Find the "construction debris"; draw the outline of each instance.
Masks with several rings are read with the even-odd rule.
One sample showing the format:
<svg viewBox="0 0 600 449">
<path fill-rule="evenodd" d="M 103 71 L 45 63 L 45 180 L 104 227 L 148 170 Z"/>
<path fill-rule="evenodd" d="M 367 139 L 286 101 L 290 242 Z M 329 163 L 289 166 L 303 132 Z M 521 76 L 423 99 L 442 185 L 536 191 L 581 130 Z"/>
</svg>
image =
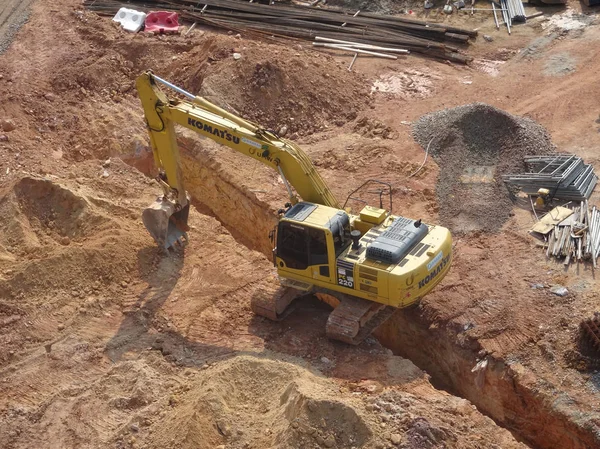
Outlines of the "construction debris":
<svg viewBox="0 0 600 449">
<path fill-rule="evenodd" d="M 568 290 L 566 287 L 559 285 L 555 285 L 550 288 L 550 292 L 558 296 L 563 297 L 568 295 Z"/>
<path fill-rule="evenodd" d="M 563 207 L 554 208 L 538 221 L 530 231 L 531 235 L 543 241 L 546 248 L 546 256 L 565 260 L 563 264 L 567 265 L 574 261 L 578 262 L 591 259 L 593 266 L 597 267 L 597 260 L 600 255 L 600 210 L 594 206 L 590 210 L 586 201 L 582 201 L 579 206 L 570 209 Z"/>
<path fill-rule="evenodd" d="M 537 222 L 530 231 L 543 235 L 548 235 L 557 225 L 565 220 L 573 214 L 573 210 L 565 207 L 556 207 L 548 213 Z"/>
<path fill-rule="evenodd" d="M 326 38 L 352 41 L 356 43 L 410 51 L 453 62 L 466 63 L 473 60 L 457 46 L 446 43 L 454 41 L 458 45 L 464 45 L 477 35 L 477 31 L 467 30 L 436 23 L 432 23 L 396 16 L 359 12 L 350 13 L 342 11 L 295 5 L 268 5 L 230 0 L 173 0 L 166 2 L 155 0 L 144 1 L 138 0 L 123 1 L 117 0 L 84 0 L 84 4 L 87 8 L 100 14 L 112 15 L 122 6 L 135 6 L 143 11 L 161 10 L 178 12 L 181 19 L 189 22 L 240 33 L 244 33 L 259 37 L 293 38 L 312 41 L 316 35 Z"/>
<path fill-rule="evenodd" d="M 583 201 L 589 198 L 599 178 L 595 175 L 592 165 L 584 164 L 582 158 L 571 155 L 560 154 L 555 156 L 525 156 L 524 161 L 528 172 L 520 174 L 511 174 L 503 176 L 504 182 L 509 185 L 518 188 L 524 193 L 531 195 L 537 195 L 540 189 L 549 189 L 550 197 L 570 201 Z"/>
</svg>

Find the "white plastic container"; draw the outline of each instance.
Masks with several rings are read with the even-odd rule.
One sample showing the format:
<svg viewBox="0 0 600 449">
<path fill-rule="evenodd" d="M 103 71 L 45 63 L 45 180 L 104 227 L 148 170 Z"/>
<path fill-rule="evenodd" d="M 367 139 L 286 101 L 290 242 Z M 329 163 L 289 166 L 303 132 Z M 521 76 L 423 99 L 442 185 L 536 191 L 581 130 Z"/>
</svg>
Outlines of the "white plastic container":
<svg viewBox="0 0 600 449">
<path fill-rule="evenodd" d="M 116 15 L 114 17 L 112 21 L 119 22 L 124 29 L 131 32 L 139 32 L 144 25 L 146 17 L 146 13 L 127 8 L 120 8 Z"/>
</svg>

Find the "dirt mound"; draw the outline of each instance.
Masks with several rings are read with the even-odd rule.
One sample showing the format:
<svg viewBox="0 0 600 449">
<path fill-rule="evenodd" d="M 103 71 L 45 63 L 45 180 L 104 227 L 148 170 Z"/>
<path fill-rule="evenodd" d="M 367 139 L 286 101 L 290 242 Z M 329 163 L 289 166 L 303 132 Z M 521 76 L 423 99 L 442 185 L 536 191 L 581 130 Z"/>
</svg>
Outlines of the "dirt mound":
<svg viewBox="0 0 600 449">
<path fill-rule="evenodd" d="M 109 219 L 92 211 L 91 204 L 82 197 L 75 194 L 68 189 L 47 179 L 30 177 L 24 177 L 15 182 L 0 199 L 0 214 L 7 219 L 0 222 L 0 245 L 9 249 L 11 253 L 27 253 L 30 249 L 52 244 L 68 245 L 72 242 L 80 241 L 99 228 L 110 229 Z"/>
<path fill-rule="evenodd" d="M 340 394 L 334 383 L 320 378 L 306 369 L 295 364 L 261 357 L 237 356 L 232 359 L 221 363 L 209 370 L 181 401 L 180 406 L 167 417 L 161 427 L 166 430 L 158 434 L 148 443 L 150 447 L 213 448 L 223 443 L 228 447 L 268 447 L 273 448 L 312 447 L 318 444 L 334 448 L 362 447 L 373 434 L 359 410 L 347 400 L 335 399 Z M 240 419 L 245 416 L 253 419 Z"/>
<path fill-rule="evenodd" d="M 552 153 L 556 150 L 545 128 L 530 119 L 513 115 L 482 103 L 476 103 L 451 109 L 447 109 L 423 116 L 413 126 L 413 136 L 417 142 L 430 153 L 441 169 L 436 189 L 440 207 L 441 223 L 457 233 L 479 230 L 498 231 L 510 215 L 512 207 L 510 195 L 502 180 L 502 174 L 524 170 L 523 159 L 524 155 Z"/>
<path fill-rule="evenodd" d="M 80 182 L 87 182 L 87 186 L 61 180 L 32 176 L 22 176 L 4 187 L 0 194 L 0 212 L 5 219 L 0 224 L 0 319 L 2 323 L 0 331 L 0 365 L 9 358 L 9 352 L 19 349 L 35 330 L 35 340 L 43 340 L 50 337 L 59 325 L 77 317 L 78 313 L 93 313 L 86 307 L 101 306 L 115 297 L 125 283 L 131 280 L 130 274 L 138 262 L 140 248 L 151 243 L 138 221 L 137 214 L 107 199 L 125 187 L 133 194 L 139 194 L 138 188 L 148 188 L 145 184 L 136 184 L 135 179 L 139 176 L 124 164 L 114 162 L 111 167 L 112 179 L 85 178 L 86 167 L 95 172 L 94 166 L 82 166 Z M 147 195 L 140 195 L 140 202 L 151 200 Z M 17 337 L 8 337 L 16 329 L 21 329 Z M 136 227 L 140 232 L 127 237 Z M 119 170 L 123 176 L 115 175 Z"/>
<path fill-rule="evenodd" d="M 197 65 L 191 65 L 190 60 L 201 61 L 206 53 L 205 48 L 197 51 L 201 53 L 198 58 L 192 50 L 187 57 L 175 62 L 171 68 L 174 78 L 193 93 L 207 97 L 212 101 L 268 128 L 289 136 L 304 135 L 333 126 L 340 126 L 356 117 L 370 102 L 368 83 L 358 74 L 347 71 L 346 66 L 336 61 L 332 56 L 304 50 L 302 46 L 291 47 L 272 47 L 264 43 L 224 36 L 211 40 L 209 62 L 204 73 L 200 73 Z M 241 59 L 234 59 L 233 53 L 240 53 Z"/>
</svg>

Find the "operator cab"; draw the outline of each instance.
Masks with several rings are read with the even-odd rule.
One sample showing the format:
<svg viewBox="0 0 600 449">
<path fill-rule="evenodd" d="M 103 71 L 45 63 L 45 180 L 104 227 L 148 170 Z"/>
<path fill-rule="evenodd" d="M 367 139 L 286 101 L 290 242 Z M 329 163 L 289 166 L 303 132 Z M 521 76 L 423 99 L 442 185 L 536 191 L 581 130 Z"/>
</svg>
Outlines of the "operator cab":
<svg viewBox="0 0 600 449">
<path fill-rule="evenodd" d="M 335 251 L 336 257 L 352 243 L 350 236 L 350 218 L 346 212 L 329 207 L 301 201 L 289 209 L 280 221 L 278 227 L 275 256 L 280 259 L 278 268 L 287 268 L 297 270 L 305 270 L 310 266 L 323 266 L 318 269 L 322 276 L 329 276 L 329 251 Z"/>
</svg>

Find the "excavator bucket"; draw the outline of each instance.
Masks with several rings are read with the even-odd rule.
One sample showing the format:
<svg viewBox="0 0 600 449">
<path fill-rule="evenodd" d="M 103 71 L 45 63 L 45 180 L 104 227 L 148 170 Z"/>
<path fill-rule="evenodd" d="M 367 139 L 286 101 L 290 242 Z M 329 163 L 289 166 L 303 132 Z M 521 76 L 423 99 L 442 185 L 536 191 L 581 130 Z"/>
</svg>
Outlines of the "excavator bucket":
<svg viewBox="0 0 600 449">
<path fill-rule="evenodd" d="M 187 231 L 189 228 L 187 224 L 189 212 L 189 204 L 177 211 L 174 203 L 160 197 L 157 201 L 143 211 L 142 216 L 142 220 L 146 228 L 159 246 L 168 249 L 176 244 L 184 244 L 187 240 Z"/>
</svg>

